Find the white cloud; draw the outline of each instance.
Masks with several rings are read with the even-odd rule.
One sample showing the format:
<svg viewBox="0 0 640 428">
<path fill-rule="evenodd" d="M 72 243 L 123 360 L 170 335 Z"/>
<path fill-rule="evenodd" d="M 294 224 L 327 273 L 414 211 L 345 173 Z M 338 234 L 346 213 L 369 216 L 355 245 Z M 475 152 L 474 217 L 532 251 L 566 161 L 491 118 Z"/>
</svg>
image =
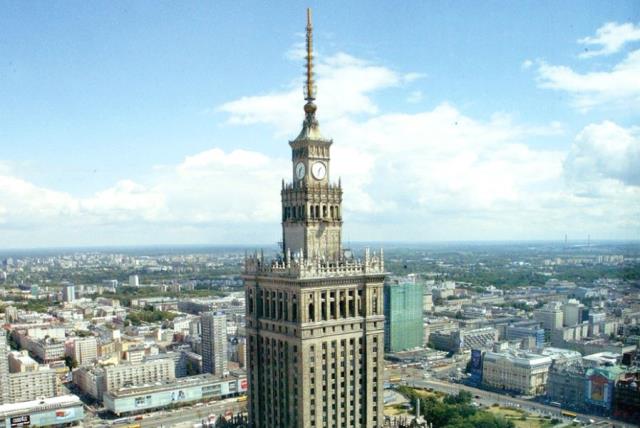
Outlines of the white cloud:
<svg viewBox="0 0 640 428">
<path fill-rule="evenodd" d="M 596 35 L 583 38 L 577 42 L 586 46 L 584 52 L 580 54 L 580 57 L 585 58 L 616 53 L 627 43 L 636 41 L 640 41 L 640 27 L 632 23 L 627 23 L 619 24 L 615 22 L 610 22 L 605 24 L 596 31 Z M 590 46 L 595 46 L 597 50 L 591 50 Z"/>
<path fill-rule="evenodd" d="M 533 65 L 534 64 L 532 60 L 526 59 L 528 60 L 523 61 L 522 65 L 521 63 L 521 68 L 524 70 L 531 68 Z"/>
<path fill-rule="evenodd" d="M 568 155 L 564 165 L 568 176 L 574 184 L 587 186 L 591 186 L 595 183 L 600 183 L 604 180 L 616 180 L 625 185 L 640 186 L 640 136 L 637 128 L 626 129 L 610 121 L 605 121 L 601 123 L 587 125 L 578 135 Z"/>
<path fill-rule="evenodd" d="M 634 110 L 640 109 L 640 49 L 632 52 L 621 62 L 617 64 L 609 71 L 604 71 L 580 73 L 566 66 L 550 65 L 544 62 L 540 63 L 538 69 L 538 82 L 540 87 L 566 92 L 571 95 L 574 106 L 581 111 L 585 112 L 595 107 L 605 107 L 626 108 Z"/>
<path fill-rule="evenodd" d="M 378 113 L 379 108 L 371 96 L 376 91 L 409 83 L 423 76 L 419 73 L 400 73 L 385 67 L 379 66 L 344 53 L 339 53 L 329 56 L 316 58 L 316 66 L 319 112 L 326 121 L 350 115 L 365 114 L 369 115 Z M 244 97 L 224 104 L 218 109 L 229 114 L 229 124 L 269 124 L 276 127 L 277 134 L 281 136 L 289 134 L 300 125 L 302 117 L 302 77 L 291 84 L 289 90 L 257 96 Z"/>
<path fill-rule="evenodd" d="M 629 227 L 638 227 L 638 144 L 637 129 L 624 129 L 610 122 L 589 125 L 578 135 L 570 151 L 536 148 L 528 142 L 548 135 L 561 136 L 565 132 L 560 122 L 532 126 L 519 123 L 501 111 L 486 119 L 471 118 L 448 102 L 418 113 L 381 113 L 373 97 L 378 91 L 403 85 L 411 76 L 340 53 L 320 62 L 318 69 L 320 93 L 318 115 L 324 135 L 336 139 L 332 149 L 332 179 L 343 178 L 346 227 L 344 239 L 430 240 L 547 238 L 571 230 L 606 231 L 608 237 L 621 237 Z M 279 236 L 281 178 L 291 179 L 289 153 L 283 147 L 281 157 L 273 157 L 257 151 L 238 150 L 226 151 L 216 147 L 186 157 L 176 164 L 157 168 L 139 182 L 124 179 L 109 188 L 83 198 L 33 185 L 7 171 L 0 175 L 0 246 L 19 241 L 19 228 L 41 229 L 42 236 L 57 236 L 65 243 L 99 242 L 109 243 L 208 242 L 250 243 L 276 241 Z M 230 101 L 219 108 L 229 114 L 229 123 L 241 125 L 268 124 L 279 135 L 296 136 L 303 116 L 301 90 L 293 89 Z"/>
</svg>

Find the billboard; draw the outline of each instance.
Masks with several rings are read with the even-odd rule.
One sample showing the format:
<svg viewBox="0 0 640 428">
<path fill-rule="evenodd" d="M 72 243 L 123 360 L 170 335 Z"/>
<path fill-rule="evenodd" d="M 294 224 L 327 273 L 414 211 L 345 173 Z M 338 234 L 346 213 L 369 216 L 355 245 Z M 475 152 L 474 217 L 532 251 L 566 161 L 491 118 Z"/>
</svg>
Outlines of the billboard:
<svg viewBox="0 0 640 428">
<path fill-rule="evenodd" d="M 482 355 L 481 350 L 473 349 L 471 353 L 470 367 L 471 381 L 478 384 L 482 381 Z"/>
<path fill-rule="evenodd" d="M 610 408 L 612 403 L 613 383 L 605 376 L 597 372 L 588 377 L 586 388 L 586 401 L 593 405 Z"/>
</svg>

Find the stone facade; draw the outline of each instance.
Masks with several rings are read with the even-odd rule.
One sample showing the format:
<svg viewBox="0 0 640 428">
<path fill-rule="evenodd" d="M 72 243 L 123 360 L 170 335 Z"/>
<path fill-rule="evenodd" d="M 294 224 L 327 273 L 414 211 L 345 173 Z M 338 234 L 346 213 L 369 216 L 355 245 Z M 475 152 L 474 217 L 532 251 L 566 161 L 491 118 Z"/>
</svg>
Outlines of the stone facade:
<svg viewBox="0 0 640 428">
<path fill-rule="evenodd" d="M 254 428 L 366 427 L 371 428 L 381 426 L 383 415 L 383 368 L 384 342 L 383 285 L 385 277 L 383 255 L 371 254 L 367 249 L 361 261 L 344 253 L 341 242 L 342 215 L 342 185 L 330 182 L 330 141 L 321 136 L 315 114 L 312 82 L 308 81 L 303 130 L 291 143 L 293 181 L 282 186 L 282 223 L 283 233 L 282 254 L 274 261 L 257 254 L 246 257 L 244 275 L 246 299 L 247 365 L 250 426 Z M 308 43 L 308 79 L 312 79 L 310 19 L 307 27 Z"/>
</svg>

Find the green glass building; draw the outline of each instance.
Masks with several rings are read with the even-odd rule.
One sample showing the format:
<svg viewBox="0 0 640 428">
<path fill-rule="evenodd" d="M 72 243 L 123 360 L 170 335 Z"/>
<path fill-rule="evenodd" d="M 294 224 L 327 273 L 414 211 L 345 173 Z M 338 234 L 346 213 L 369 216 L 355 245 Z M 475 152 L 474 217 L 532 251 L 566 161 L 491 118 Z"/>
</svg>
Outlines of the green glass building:
<svg viewBox="0 0 640 428">
<path fill-rule="evenodd" d="M 423 334 L 424 334 L 422 305 L 423 301 L 424 286 L 411 276 L 402 278 L 392 278 L 387 281 L 384 286 L 385 341 L 385 352 L 395 352 L 423 346 Z"/>
</svg>

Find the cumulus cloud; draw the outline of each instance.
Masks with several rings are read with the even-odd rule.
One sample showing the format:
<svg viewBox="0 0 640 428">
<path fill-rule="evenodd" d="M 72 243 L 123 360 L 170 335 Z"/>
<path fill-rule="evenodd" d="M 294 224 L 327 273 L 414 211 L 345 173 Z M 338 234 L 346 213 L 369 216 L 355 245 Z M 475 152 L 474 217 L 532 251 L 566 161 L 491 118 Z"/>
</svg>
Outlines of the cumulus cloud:
<svg viewBox="0 0 640 428">
<path fill-rule="evenodd" d="M 630 108 L 634 110 L 640 109 L 640 49 L 628 54 L 624 60 L 614 66 L 608 71 L 599 71 L 580 73 L 567 66 L 550 65 L 545 62 L 539 63 L 537 80 L 540 87 L 565 92 L 571 95 L 575 107 L 579 110 L 585 112 L 595 107 L 601 107 Z"/>
<path fill-rule="evenodd" d="M 604 180 L 616 180 L 625 185 L 640 186 L 640 137 L 638 128 L 626 129 L 610 121 L 588 125 L 578 134 L 565 161 L 564 166 L 568 177 L 575 183 L 579 183 L 590 186 L 594 183 L 600 183 Z"/>
<path fill-rule="evenodd" d="M 343 177 L 345 216 L 348 222 L 345 238 L 410 240 L 453 239 L 494 239 L 541 238 L 579 228 L 590 230 L 606 227 L 611 236 L 637 224 L 638 179 L 638 138 L 636 129 L 624 129 L 609 121 L 588 126 L 576 138 L 570 152 L 537 147 L 530 142 L 549 135 L 564 136 L 562 123 L 524 125 L 501 111 L 482 119 L 471 117 L 449 102 L 415 113 L 386 113 L 374 100 L 376 92 L 408 84 L 420 75 L 400 72 L 343 53 L 323 58 L 318 67 L 318 117 L 324 134 L 333 138 L 331 178 Z M 291 180 L 290 153 L 283 149 L 281 156 L 271 156 L 258 151 L 240 150 L 227 151 L 216 147 L 186 156 L 182 161 L 156 168 L 138 182 L 125 179 L 86 198 L 33 185 L 8 171 L 0 171 L 0 227 L 11 233 L 0 234 L 0 244 L 8 245 L 18 228 L 40 225 L 50 237 L 59 231 L 91 233 L 91 241 L 111 242 L 129 233 L 136 243 L 176 242 L 243 243 L 277 241 L 279 233 L 281 179 Z M 296 136 L 303 116 L 300 85 L 296 84 L 285 90 L 233 100 L 218 108 L 228 114 L 228 123 L 240 126 L 267 124 L 277 135 Z M 589 188 L 577 184 L 589 181 Z"/>
<path fill-rule="evenodd" d="M 621 24 L 614 22 L 610 22 L 605 24 L 597 30 L 595 36 L 586 37 L 578 40 L 578 43 L 586 46 L 580 57 L 585 58 L 589 58 L 597 56 L 613 54 L 619 51 L 625 44 L 640 40 L 640 27 L 632 23 L 625 23 Z M 590 48 L 595 46 L 595 50 Z"/>
<path fill-rule="evenodd" d="M 338 53 L 334 55 L 318 57 L 315 69 L 317 76 L 318 97 L 322 110 L 322 115 L 325 120 L 331 120 L 353 114 L 376 114 L 380 110 L 371 96 L 376 91 L 409 83 L 423 76 L 418 73 L 402 73 L 369 62 L 344 53 Z M 229 114 L 229 124 L 269 124 L 276 127 L 278 135 L 283 136 L 289 134 L 301 124 L 301 89 L 304 83 L 301 78 L 289 84 L 289 90 L 257 96 L 244 97 L 224 104 L 218 110 Z"/>
</svg>

